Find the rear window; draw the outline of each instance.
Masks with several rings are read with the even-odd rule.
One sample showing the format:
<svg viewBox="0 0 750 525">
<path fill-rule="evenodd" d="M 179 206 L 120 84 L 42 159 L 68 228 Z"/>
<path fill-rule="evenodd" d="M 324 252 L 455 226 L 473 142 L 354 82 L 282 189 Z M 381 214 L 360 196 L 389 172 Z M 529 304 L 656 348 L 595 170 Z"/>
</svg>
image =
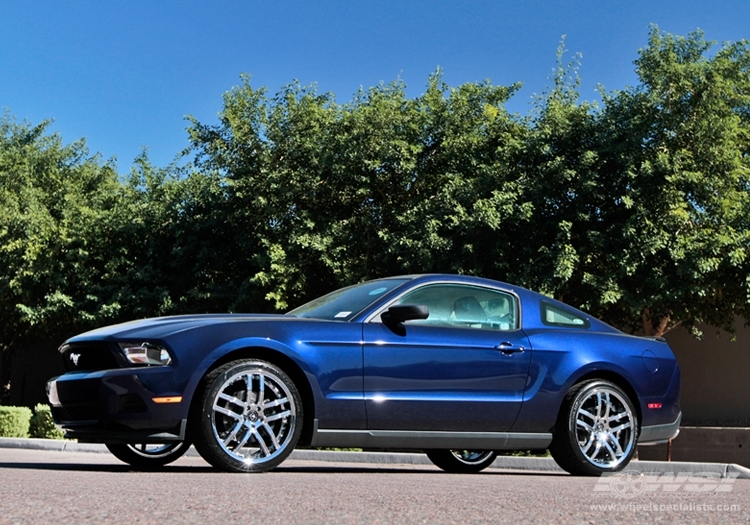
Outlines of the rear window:
<svg viewBox="0 0 750 525">
<path fill-rule="evenodd" d="M 590 327 L 589 321 L 581 315 L 575 312 L 547 302 L 541 302 L 541 308 L 542 320 L 545 325 L 568 327 L 581 328 L 585 329 Z"/>
</svg>

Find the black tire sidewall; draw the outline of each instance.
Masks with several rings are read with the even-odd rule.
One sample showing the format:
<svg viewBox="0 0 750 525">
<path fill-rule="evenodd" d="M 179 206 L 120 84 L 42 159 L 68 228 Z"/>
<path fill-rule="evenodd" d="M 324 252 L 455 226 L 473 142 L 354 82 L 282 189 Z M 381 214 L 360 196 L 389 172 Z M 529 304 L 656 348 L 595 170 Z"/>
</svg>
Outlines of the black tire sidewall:
<svg viewBox="0 0 750 525">
<path fill-rule="evenodd" d="M 186 442 L 178 442 L 179 445 L 167 453 L 162 455 L 152 457 L 140 454 L 133 450 L 126 444 L 105 444 L 109 451 L 120 460 L 135 467 L 147 469 L 148 468 L 157 468 L 171 463 L 183 456 L 190 447 L 190 443 Z"/>
<path fill-rule="evenodd" d="M 494 452 L 489 456 L 481 461 L 473 463 L 467 463 L 460 460 L 453 455 L 451 449 L 441 450 L 426 450 L 425 452 L 432 463 L 446 472 L 453 473 L 478 473 L 491 465 L 495 460 L 498 455 Z"/>
</svg>

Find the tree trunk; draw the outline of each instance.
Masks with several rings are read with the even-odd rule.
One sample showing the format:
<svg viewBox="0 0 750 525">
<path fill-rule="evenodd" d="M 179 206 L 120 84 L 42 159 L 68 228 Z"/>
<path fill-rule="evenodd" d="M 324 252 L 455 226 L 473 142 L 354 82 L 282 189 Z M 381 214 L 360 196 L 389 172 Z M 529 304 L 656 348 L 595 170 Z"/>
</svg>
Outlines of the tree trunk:
<svg viewBox="0 0 750 525">
<path fill-rule="evenodd" d="M 671 326 L 669 324 L 672 315 L 668 314 L 660 319 L 656 319 L 658 321 L 655 326 L 649 308 L 645 307 L 642 312 L 642 319 L 644 334 L 645 336 L 661 337 L 673 328 L 679 325 L 679 321 Z"/>
</svg>

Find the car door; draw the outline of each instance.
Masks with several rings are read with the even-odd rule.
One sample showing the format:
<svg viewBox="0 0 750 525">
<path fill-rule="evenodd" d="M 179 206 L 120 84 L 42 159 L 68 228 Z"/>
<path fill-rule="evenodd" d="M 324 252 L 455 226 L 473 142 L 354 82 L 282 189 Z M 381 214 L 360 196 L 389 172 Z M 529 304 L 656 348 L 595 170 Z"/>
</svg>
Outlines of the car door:
<svg viewBox="0 0 750 525">
<path fill-rule="evenodd" d="M 403 295 L 393 304 L 421 304 L 428 307 L 430 314 L 426 320 L 407 321 L 400 326 L 388 326 L 376 315 L 363 325 L 364 360 L 364 389 L 368 428 L 372 430 L 505 431 L 510 429 L 520 409 L 530 363 L 531 351 L 528 339 L 519 328 L 519 301 L 511 293 L 489 288 L 460 284 L 440 283 L 424 285 Z"/>
</svg>

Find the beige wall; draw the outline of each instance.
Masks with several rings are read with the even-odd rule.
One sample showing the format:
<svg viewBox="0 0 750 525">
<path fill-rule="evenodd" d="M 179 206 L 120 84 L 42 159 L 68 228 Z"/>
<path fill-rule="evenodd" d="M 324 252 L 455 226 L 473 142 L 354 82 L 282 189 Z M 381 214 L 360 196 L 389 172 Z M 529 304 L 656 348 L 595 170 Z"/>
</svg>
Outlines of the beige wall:
<svg viewBox="0 0 750 525">
<path fill-rule="evenodd" d="M 736 319 L 737 332 L 736 341 L 732 342 L 729 334 L 722 332 L 717 336 L 715 328 L 703 327 L 704 337 L 702 341 L 696 340 L 687 330 L 678 327 L 667 333 L 666 337 L 676 356 L 682 373 L 681 401 L 683 414 L 683 425 L 750 426 L 750 329 L 744 326 L 742 320 Z"/>
</svg>

